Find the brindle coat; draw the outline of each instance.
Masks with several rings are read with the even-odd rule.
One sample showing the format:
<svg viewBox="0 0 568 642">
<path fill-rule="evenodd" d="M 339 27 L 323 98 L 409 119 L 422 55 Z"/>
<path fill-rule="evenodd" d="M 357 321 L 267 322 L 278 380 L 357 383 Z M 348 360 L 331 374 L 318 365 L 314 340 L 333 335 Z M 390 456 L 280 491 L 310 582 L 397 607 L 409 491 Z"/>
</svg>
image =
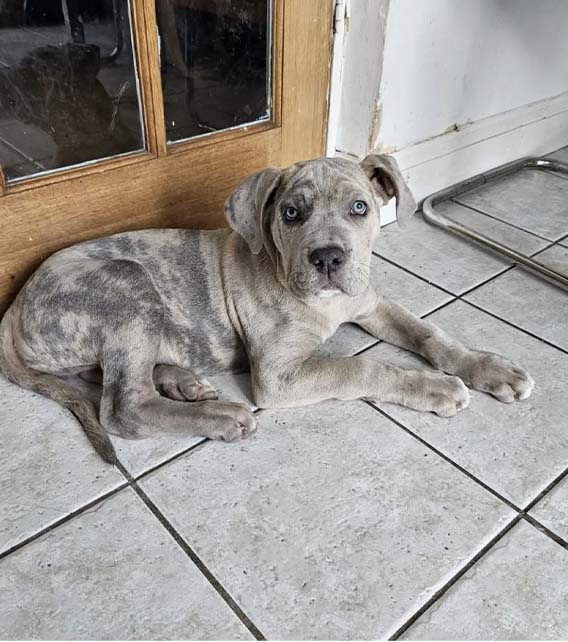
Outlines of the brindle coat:
<svg viewBox="0 0 568 642">
<path fill-rule="evenodd" d="M 132 439 L 162 433 L 203 435 L 213 439 L 236 440 L 256 431 L 256 417 L 243 405 L 216 401 L 215 391 L 201 375 L 250 369 L 254 399 L 261 408 L 308 404 L 331 398 L 348 399 L 365 398 L 391 402 L 449 417 L 469 404 L 468 386 L 490 393 L 505 403 L 529 397 L 534 384 L 528 373 L 496 354 L 468 349 L 442 331 L 374 291 L 369 282 L 372 247 L 380 228 L 379 207 L 395 196 L 399 220 L 412 215 L 416 205 L 393 158 L 371 154 L 360 165 L 347 160 L 326 158 L 296 164 L 284 170 L 268 169 L 250 177 L 229 196 L 224 210 L 232 231 L 151 230 L 126 233 L 82 243 L 50 256 L 29 280 L 1 321 L 0 368 L 11 381 L 54 398 L 75 413 L 98 452 L 109 462 L 116 459 L 108 433 Z M 346 322 L 354 322 L 377 337 L 425 356 L 439 372 L 404 370 L 363 357 L 318 357 L 316 348 Z M 103 392 L 99 411 L 62 377 L 74 372 L 95 380 L 102 370 Z"/>
</svg>

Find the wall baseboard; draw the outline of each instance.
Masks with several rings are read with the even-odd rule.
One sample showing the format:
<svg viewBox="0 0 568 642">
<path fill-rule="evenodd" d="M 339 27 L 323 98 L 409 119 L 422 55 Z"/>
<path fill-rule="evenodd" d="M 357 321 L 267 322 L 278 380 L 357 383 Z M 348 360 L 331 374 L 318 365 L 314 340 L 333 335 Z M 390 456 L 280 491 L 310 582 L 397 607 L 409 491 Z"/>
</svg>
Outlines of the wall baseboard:
<svg viewBox="0 0 568 642">
<path fill-rule="evenodd" d="M 544 155 L 568 144 L 568 92 L 472 123 L 463 125 L 454 130 L 396 151 L 389 151 L 397 160 L 418 202 L 437 191 L 480 173 L 523 157 Z M 382 212 L 382 225 L 395 221 L 394 203 L 390 203 Z"/>
</svg>

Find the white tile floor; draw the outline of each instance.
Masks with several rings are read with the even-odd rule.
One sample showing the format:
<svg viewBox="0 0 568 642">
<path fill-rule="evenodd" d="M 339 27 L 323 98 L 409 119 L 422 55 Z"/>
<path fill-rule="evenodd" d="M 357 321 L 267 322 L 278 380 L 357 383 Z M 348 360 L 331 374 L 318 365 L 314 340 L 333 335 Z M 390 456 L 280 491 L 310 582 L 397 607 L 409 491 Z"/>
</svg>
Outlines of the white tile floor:
<svg viewBox="0 0 568 642">
<path fill-rule="evenodd" d="M 538 383 L 532 399 L 510 406 L 475 392 L 470 407 L 452 420 L 384 404 L 377 408 L 362 402 L 330 402 L 296 410 L 260 411 L 260 430 L 253 439 L 237 444 L 214 443 L 200 439 L 117 442 L 123 470 L 103 464 L 92 452 L 75 420 L 56 404 L 0 381 L 0 638 L 77 639 L 332 639 L 375 638 L 436 639 L 562 639 L 568 637 L 568 295 L 504 261 L 426 224 L 418 214 L 409 231 L 386 227 L 377 245 L 372 277 L 376 287 L 473 345 L 502 352 L 528 368 Z M 443 205 L 447 214 L 568 271 L 568 178 L 527 170 Z M 365 349 L 370 357 L 426 368 L 423 362 L 348 325 L 321 349 L 324 353 L 349 355 Z M 224 398 L 245 400 L 249 397 L 247 377 L 225 377 L 214 381 Z"/>
</svg>

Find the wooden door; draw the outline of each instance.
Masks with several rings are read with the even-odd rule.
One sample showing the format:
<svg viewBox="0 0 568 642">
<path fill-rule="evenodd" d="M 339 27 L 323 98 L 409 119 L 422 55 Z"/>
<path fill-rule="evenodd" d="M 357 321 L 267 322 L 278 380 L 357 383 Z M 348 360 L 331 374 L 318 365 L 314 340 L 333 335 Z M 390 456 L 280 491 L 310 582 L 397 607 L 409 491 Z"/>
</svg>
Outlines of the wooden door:
<svg viewBox="0 0 568 642">
<path fill-rule="evenodd" d="M 101 20 L 87 21 L 90 14 L 78 0 L 64 0 L 68 9 L 63 26 L 53 17 L 51 31 L 37 29 L 33 17 L 0 20 L 0 161 L 6 163 L 0 175 L 0 311 L 4 309 L 32 270 L 52 252 L 79 241 L 119 231 L 149 227 L 190 227 L 213 228 L 225 225 L 222 205 L 232 188 L 248 174 L 268 166 L 284 166 L 298 160 L 324 154 L 333 12 L 333 0 L 156 0 L 122 0 L 112 0 L 114 27 L 101 41 L 109 44 L 104 54 L 88 41 L 101 30 Z M 193 120 L 187 118 L 178 96 L 183 95 L 188 112 L 192 112 L 196 78 L 191 76 L 191 58 L 200 45 L 208 51 L 208 36 L 221 44 L 227 39 L 232 56 L 222 72 L 232 79 L 240 60 L 266 45 L 266 67 L 253 90 L 239 80 L 222 87 L 200 70 L 201 95 L 209 100 Z M 141 131 L 128 127 L 130 115 L 117 124 L 123 87 L 136 85 Z M 26 23 L 24 42 L 43 37 L 42 46 L 15 62 L 9 60 L 17 45 L 2 53 L 2 42 L 22 42 L 18 19 Z M 61 167 L 54 170 L 32 155 L 44 138 L 49 146 L 56 139 L 56 158 Z M 255 24 L 250 36 L 245 23 L 243 35 L 216 31 L 219 23 L 232 25 L 231 10 Z M 224 115 L 223 105 L 232 101 L 233 87 L 244 96 L 244 109 Z M 41 131 L 25 141 L 31 149 L 13 162 L 13 155 L 30 131 Z M 116 60 L 126 59 L 124 41 L 131 37 L 131 58 L 117 71 Z M 182 29 L 195 30 L 195 23 L 203 24 L 205 33 L 186 39 Z M 65 63 L 55 72 L 45 68 L 64 53 Z M 106 96 L 94 112 L 91 97 L 96 91 Z M 176 85 L 172 90 L 163 67 L 174 70 Z M 259 74 L 254 58 L 247 68 L 258 80 Z M 21 76 L 25 79 L 31 95 L 22 97 Z M 61 44 L 61 29 L 70 32 L 69 43 Z M 114 82 L 128 72 L 137 81 Z M 66 127 L 82 134 L 77 141 L 66 133 Z M 218 66 L 215 49 L 206 58 Z M 82 80 L 77 90 L 69 86 L 78 78 Z M 116 84 L 113 95 L 104 82 Z M 56 45 L 45 43 L 51 36 L 58 39 Z M 245 41 L 241 53 L 233 44 Z M 248 94 L 257 96 L 251 108 Z M 266 81 L 266 96 L 260 84 Z M 180 129 L 177 114 L 183 122 Z"/>
</svg>

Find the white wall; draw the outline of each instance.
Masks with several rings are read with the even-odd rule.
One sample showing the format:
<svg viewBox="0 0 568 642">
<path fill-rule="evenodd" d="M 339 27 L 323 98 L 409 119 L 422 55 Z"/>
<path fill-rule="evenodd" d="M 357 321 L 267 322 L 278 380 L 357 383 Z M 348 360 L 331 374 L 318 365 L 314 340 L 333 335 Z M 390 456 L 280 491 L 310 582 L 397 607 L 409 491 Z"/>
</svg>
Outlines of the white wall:
<svg viewBox="0 0 568 642">
<path fill-rule="evenodd" d="M 335 136 L 337 152 L 360 157 L 372 150 L 394 152 L 407 176 L 418 199 L 460 180 L 522 156 L 545 153 L 568 143 L 568 0 L 389 0 L 351 0 L 351 15 L 342 53 L 343 67 L 339 117 Z"/>
<path fill-rule="evenodd" d="M 481 119 L 564 92 L 568 89 L 568 2 L 564 0 L 391 0 L 388 17 L 380 95 L 383 107 L 383 118 L 377 143 L 398 148 L 441 134 L 448 128 Z"/>
</svg>

